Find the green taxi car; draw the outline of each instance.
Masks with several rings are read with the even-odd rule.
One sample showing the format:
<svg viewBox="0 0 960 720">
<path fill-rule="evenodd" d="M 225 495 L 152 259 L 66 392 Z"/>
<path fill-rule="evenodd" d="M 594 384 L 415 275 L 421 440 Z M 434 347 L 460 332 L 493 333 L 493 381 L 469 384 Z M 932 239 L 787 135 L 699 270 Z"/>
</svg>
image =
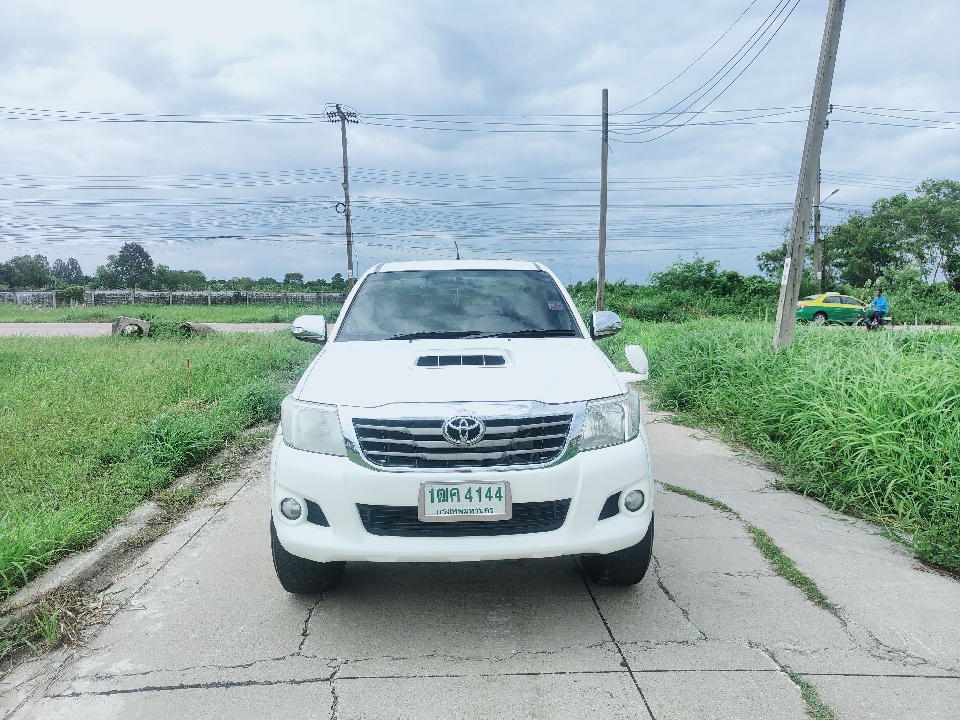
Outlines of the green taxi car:
<svg viewBox="0 0 960 720">
<path fill-rule="evenodd" d="M 867 305 L 855 298 L 834 292 L 808 296 L 797 303 L 796 318 L 822 325 L 829 323 L 837 323 L 854 324 L 866 314 Z"/>
</svg>

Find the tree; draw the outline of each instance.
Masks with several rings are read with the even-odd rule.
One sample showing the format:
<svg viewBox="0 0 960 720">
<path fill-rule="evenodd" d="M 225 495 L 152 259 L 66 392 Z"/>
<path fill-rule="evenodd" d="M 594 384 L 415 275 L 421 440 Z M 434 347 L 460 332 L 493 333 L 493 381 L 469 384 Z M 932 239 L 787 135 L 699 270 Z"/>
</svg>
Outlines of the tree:
<svg viewBox="0 0 960 720">
<path fill-rule="evenodd" d="M 167 265 L 157 265 L 154 275 L 156 287 L 167 290 L 202 290 L 207 287 L 208 281 L 204 273 L 198 270 L 183 271 L 179 270 L 171 270 Z"/>
<path fill-rule="evenodd" d="M 55 260 L 52 266 L 51 272 L 52 276 L 61 282 L 70 286 L 79 285 L 83 284 L 84 276 L 78 261 L 72 257 L 65 262 L 60 259 Z"/>
<path fill-rule="evenodd" d="M 284 277 L 283 284 L 286 285 L 293 285 L 298 286 L 303 285 L 304 277 L 302 273 L 295 272 L 291 273 L 286 273 Z"/>
<path fill-rule="evenodd" d="M 763 275 L 768 279 L 772 281 L 780 281 L 782 274 L 787 252 L 786 239 L 781 245 L 774 249 L 760 254 L 756 258 L 758 267 Z"/>
<path fill-rule="evenodd" d="M 5 263 L 0 263 L 0 282 L 12 288 L 32 288 L 39 289 L 51 284 L 52 279 L 46 256 L 38 255 L 33 257 L 23 255 L 14 257 Z"/>
<path fill-rule="evenodd" d="M 347 290 L 347 284 L 341 273 L 335 273 L 331 279 L 330 285 L 332 290 L 336 292 L 343 292 Z"/>
<path fill-rule="evenodd" d="M 902 244 L 899 240 L 890 215 L 882 218 L 854 213 L 843 223 L 831 229 L 824 239 L 831 265 L 837 269 L 841 282 L 862 288 L 868 280 L 873 281 L 890 269 L 900 266 L 903 261 Z"/>
<path fill-rule="evenodd" d="M 102 287 L 113 288 L 151 288 L 155 279 L 154 264 L 152 258 L 144 247 L 137 243 L 125 243 L 117 254 L 108 256 L 106 265 L 97 267 L 97 281 Z"/>
</svg>

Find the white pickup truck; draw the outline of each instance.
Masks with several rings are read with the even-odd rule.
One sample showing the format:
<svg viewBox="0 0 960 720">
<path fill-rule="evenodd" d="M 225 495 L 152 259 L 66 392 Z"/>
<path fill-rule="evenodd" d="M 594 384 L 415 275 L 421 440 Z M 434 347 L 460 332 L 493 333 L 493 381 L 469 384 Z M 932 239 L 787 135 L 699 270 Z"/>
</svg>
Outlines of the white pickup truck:
<svg viewBox="0 0 960 720">
<path fill-rule="evenodd" d="M 292 593 L 314 593 L 334 587 L 343 577 L 346 561 L 471 561 L 577 555 L 583 572 L 594 582 L 624 585 L 640 582 L 649 566 L 654 533 L 653 480 L 649 446 L 637 395 L 627 382 L 646 378 L 647 360 L 637 345 L 627 349 L 636 373 L 619 373 L 593 341 L 620 331 L 620 319 L 612 312 L 594 312 L 588 329 L 559 280 L 540 263 L 503 261 L 386 263 L 372 268 L 357 282 L 329 336 L 323 316 L 302 316 L 292 323 L 295 338 L 325 344 L 283 406 L 271 461 L 271 535 L 274 564 L 281 585 Z"/>
</svg>

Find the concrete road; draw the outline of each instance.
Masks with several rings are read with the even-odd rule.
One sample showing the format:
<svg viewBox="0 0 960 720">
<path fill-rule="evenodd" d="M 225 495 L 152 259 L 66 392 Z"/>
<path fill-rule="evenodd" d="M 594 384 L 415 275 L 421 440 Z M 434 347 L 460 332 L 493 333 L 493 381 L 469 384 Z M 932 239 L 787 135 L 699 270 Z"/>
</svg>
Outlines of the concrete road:
<svg viewBox="0 0 960 720">
<path fill-rule="evenodd" d="M 656 497 L 655 569 L 634 589 L 586 585 L 571 559 L 461 564 L 349 564 L 343 586 L 320 597 L 288 596 L 276 582 L 270 560 L 265 453 L 253 460 L 245 477 L 230 484 L 155 545 L 109 589 L 123 609 L 82 647 L 64 650 L 23 665 L 4 680 L 1 718 L 410 718 L 646 718 L 686 720 L 697 718 L 808 718 L 800 688 L 785 670 L 787 666 L 841 718 L 960 718 L 960 582 L 920 568 L 901 547 L 860 524 L 795 495 L 770 488 L 774 476 L 688 428 L 653 421 L 649 426 L 657 478 L 720 498 L 770 535 L 842 610 L 839 617 L 815 605 L 773 571 L 753 545 L 742 521 L 662 488 Z"/>
<path fill-rule="evenodd" d="M 112 330 L 112 323 L 0 323 L 0 337 L 7 336 L 24 336 L 47 337 L 63 336 L 92 337 L 110 335 Z M 270 332 L 290 329 L 290 323 L 205 323 L 218 332 Z"/>
</svg>

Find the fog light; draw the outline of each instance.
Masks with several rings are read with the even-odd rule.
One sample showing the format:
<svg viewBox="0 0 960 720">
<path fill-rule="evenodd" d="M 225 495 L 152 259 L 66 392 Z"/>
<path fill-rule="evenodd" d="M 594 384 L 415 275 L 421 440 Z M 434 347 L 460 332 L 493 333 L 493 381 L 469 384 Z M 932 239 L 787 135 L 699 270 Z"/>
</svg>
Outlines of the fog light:
<svg viewBox="0 0 960 720">
<path fill-rule="evenodd" d="M 645 501 L 645 496 L 640 490 L 633 490 L 626 494 L 624 501 L 624 507 L 629 511 L 634 512 L 640 509 L 643 505 Z"/>
<path fill-rule="evenodd" d="M 296 520 L 302 515 L 302 509 L 300 504 L 296 499 L 290 498 L 285 498 L 280 504 L 281 513 L 289 520 Z"/>
</svg>

